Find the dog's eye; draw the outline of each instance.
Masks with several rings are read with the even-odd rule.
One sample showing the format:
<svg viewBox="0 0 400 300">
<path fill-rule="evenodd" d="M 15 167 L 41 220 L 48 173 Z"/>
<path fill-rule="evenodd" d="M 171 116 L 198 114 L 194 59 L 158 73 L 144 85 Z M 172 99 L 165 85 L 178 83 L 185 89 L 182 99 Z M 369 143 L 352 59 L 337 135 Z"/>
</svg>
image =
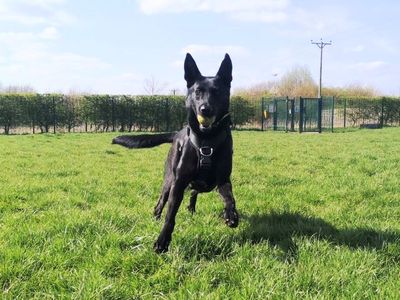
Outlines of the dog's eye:
<svg viewBox="0 0 400 300">
<path fill-rule="evenodd" d="M 199 98 L 201 95 L 201 90 L 200 89 L 196 89 L 195 92 L 196 98 Z"/>
</svg>

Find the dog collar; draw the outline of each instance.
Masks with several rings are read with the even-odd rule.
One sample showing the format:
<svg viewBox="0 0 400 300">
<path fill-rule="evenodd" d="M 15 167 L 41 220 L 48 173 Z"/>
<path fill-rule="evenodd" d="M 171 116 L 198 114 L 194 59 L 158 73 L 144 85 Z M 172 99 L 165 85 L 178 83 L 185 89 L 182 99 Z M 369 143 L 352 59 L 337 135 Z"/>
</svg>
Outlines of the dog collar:
<svg viewBox="0 0 400 300">
<path fill-rule="evenodd" d="M 225 119 L 230 116 L 230 113 L 229 112 L 227 113 L 216 122 L 213 122 L 215 123 L 211 126 L 214 127 L 218 127 L 221 122 Z"/>
</svg>

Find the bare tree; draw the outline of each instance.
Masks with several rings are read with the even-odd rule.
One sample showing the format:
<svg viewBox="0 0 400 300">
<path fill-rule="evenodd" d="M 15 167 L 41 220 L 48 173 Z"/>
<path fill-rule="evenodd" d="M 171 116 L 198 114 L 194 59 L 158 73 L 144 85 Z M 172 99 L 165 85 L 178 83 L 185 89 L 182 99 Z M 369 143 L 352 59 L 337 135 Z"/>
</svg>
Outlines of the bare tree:
<svg viewBox="0 0 400 300">
<path fill-rule="evenodd" d="M 257 84 L 250 87 L 235 90 L 234 95 L 243 97 L 246 99 L 257 100 L 262 97 L 281 96 L 298 97 L 296 96 L 314 97 L 317 90 L 317 86 L 312 77 L 311 73 L 307 67 L 299 66 L 295 66 L 289 71 L 282 75 L 282 77 L 278 80 L 272 80 Z M 272 74 L 276 78 L 279 74 Z"/>
<path fill-rule="evenodd" d="M 263 97 L 267 97 L 273 95 L 276 84 L 276 82 L 274 81 L 268 81 L 266 82 L 262 82 L 251 86 L 247 88 L 239 88 L 234 91 L 233 95 L 243 97 L 243 98 L 255 101 L 258 100 Z"/>
<path fill-rule="evenodd" d="M 363 97 L 370 98 L 378 96 L 382 94 L 372 86 L 356 84 L 357 83 L 353 84 L 347 85 L 343 87 L 329 87 L 323 88 L 324 94 L 339 97 Z"/>
<path fill-rule="evenodd" d="M 151 78 L 145 79 L 143 88 L 144 88 L 145 93 L 149 95 L 154 95 L 159 94 L 166 88 L 167 84 L 158 82 L 154 76 L 149 77 Z"/>
<path fill-rule="evenodd" d="M 240 96 L 248 100 L 252 100 L 256 101 L 262 97 L 281 96 L 287 96 L 291 98 L 300 96 L 305 97 L 316 97 L 318 88 L 318 86 L 312 77 L 310 70 L 304 66 L 294 66 L 294 67 L 282 75 L 281 79 L 263 82 L 249 87 L 236 89 L 233 94 L 235 96 Z M 323 94 L 326 95 L 340 97 L 376 97 L 382 94 L 372 86 L 357 84 L 350 84 L 340 87 L 323 87 Z M 275 78 L 278 74 L 272 74 Z"/>
<path fill-rule="evenodd" d="M 172 89 L 170 89 L 170 94 L 175 96 L 178 95 L 183 95 L 183 94 L 180 89 L 174 88 Z"/>
<path fill-rule="evenodd" d="M 0 89 L 0 92 L 7 93 L 25 93 L 27 94 L 36 92 L 34 88 L 32 86 L 28 85 L 23 85 L 19 86 L 15 85 L 8 85 L 10 86 L 5 86 L 5 87 Z"/>
<path fill-rule="evenodd" d="M 277 94 L 281 96 L 286 96 L 293 97 L 300 96 L 311 97 L 315 97 L 317 86 L 311 75 L 311 73 L 307 67 L 303 66 L 294 66 L 291 70 L 284 74 L 280 80 L 277 85 Z"/>
</svg>

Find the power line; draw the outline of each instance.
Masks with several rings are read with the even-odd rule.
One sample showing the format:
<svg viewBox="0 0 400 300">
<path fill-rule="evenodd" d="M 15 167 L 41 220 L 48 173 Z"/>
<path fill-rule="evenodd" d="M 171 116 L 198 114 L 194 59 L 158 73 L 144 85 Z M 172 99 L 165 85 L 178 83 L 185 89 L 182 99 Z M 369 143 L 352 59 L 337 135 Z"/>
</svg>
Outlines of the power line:
<svg viewBox="0 0 400 300">
<path fill-rule="evenodd" d="M 318 46 L 319 49 L 320 47 L 320 74 L 319 85 L 318 94 L 318 98 L 320 98 L 322 94 L 322 65 L 323 49 L 325 46 L 332 45 L 332 41 L 327 42 L 323 42 L 322 37 L 320 41 L 321 42 L 315 42 L 312 40 L 311 39 L 311 44 L 314 44 Z"/>
</svg>

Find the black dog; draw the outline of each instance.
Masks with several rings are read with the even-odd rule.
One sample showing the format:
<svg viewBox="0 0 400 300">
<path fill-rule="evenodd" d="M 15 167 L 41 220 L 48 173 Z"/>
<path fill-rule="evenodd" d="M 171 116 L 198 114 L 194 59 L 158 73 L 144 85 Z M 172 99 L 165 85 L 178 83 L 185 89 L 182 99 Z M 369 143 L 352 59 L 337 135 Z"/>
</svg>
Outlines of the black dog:
<svg viewBox="0 0 400 300">
<path fill-rule="evenodd" d="M 239 220 L 235 205 L 230 178 L 232 167 L 232 159 L 233 145 L 230 127 L 229 107 L 230 89 L 232 78 L 232 65 L 230 57 L 227 53 L 215 77 L 208 77 L 202 76 L 192 56 L 187 53 L 184 65 L 185 75 L 188 89 L 186 101 L 186 105 L 188 112 L 188 126 L 177 133 L 170 133 L 154 135 L 120 136 L 113 139 L 113 143 L 122 145 L 129 148 L 141 148 L 157 146 L 163 143 L 172 143 L 165 166 L 164 182 L 161 195 L 154 210 L 155 216 L 158 220 L 167 201 L 168 209 L 163 227 L 154 247 L 156 252 L 164 252 L 168 250 L 175 223 L 175 217 L 183 198 L 185 189 L 189 186 L 192 190 L 188 210 L 194 213 L 198 193 L 209 192 L 216 187 L 224 202 L 224 211 L 223 216 L 226 224 L 230 227 L 237 227 Z"/>
</svg>

